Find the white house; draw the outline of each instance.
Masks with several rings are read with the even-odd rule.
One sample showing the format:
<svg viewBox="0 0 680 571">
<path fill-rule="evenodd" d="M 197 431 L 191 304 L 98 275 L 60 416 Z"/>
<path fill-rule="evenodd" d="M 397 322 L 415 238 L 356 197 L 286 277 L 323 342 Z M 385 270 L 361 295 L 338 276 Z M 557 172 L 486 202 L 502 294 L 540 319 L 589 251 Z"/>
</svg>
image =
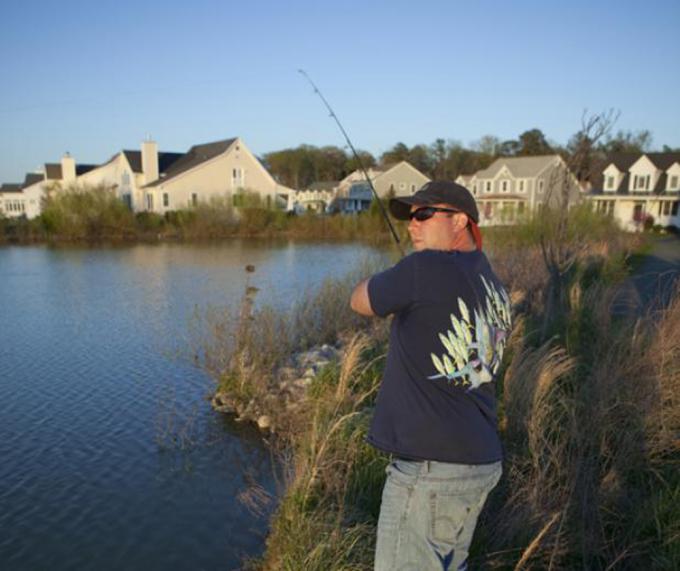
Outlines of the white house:
<svg viewBox="0 0 680 571">
<path fill-rule="evenodd" d="M 337 181 L 320 181 L 312 184 L 306 189 L 297 191 L 290 193 L 287 206 L 287 211 L 293 211 L 299 214 L 308 211 L 320 213 L 325 213 L 336 196 L 339 184 Z"/>
<path fill-rule="evenodd" d="M 475 196 L 480 214 L 480 225 L 488 226 L 514 223 L 530 212 L 534 212 L 545 206 L 550 207 L 557 207 L 561 204 L 563 191 L 568 194 L 570 205 L 578 203 L 581 199 L 581 189 L 575 176 L 570 172 L 564 160 L 558 155 L 546 155 L 542 156 L 512 157 L 498 158 L 487 168 L 470 175 L 460 175 L 455 182 L 466 187 Z"/>
<path fill-rule="evenodd" d="M 7 218 L 14 218 L 24 216 L 26 212 L 26 206 L 24 197 L 21 191 L 21 184 L 17 183 L 3 183 L 0 187 L 0 215 L 1 215 Z"/>
<path fill-rule="evenodd" d="M 159 213 L 192 207 L 216 197 L 233 199 L 239 192 L 250 191 L 258 194 L 266 205 L 285 204 L 293 190 L 277 183 L 256 157 L 250 151 L 239 137 L 225 140 L 192 146 L 187 153 L 159 152 L 155 142 L 149 140 L 142 142 L 141 151 L 122 150 L 100 165 L 77 165 L 74 159 L 67 154 L 61 160 L 60 164 L 45 164 L 45 181 L 53 188 L 66 188 L 71 185 L 79 187 L 103 187 L 112 189 L 135 212 L 147 211 Z"/>
<path fill-rule="evenodd" d="M 680 202 L 680 153 L 673 153 L 615 154 L 609 157 L 601 174 L 592 181 L 592 189 L 588 195 L 596 210 L 613 216 L 625 230 L 640 230 L 646 221 L 663 226 L 674 226 L 680 228 L 680 216 L 678 210 Z"/>
</svg>

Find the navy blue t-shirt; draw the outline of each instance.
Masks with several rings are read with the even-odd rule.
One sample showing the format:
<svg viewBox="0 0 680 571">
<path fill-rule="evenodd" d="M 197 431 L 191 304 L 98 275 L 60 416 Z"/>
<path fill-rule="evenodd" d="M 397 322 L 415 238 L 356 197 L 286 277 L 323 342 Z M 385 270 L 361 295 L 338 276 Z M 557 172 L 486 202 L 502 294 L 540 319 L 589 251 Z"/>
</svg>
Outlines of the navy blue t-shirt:
<svg viewBox="0 0 680 571">
<path fill-rule="evenodd" d="M 510 306 L 507 294 L 492 270 L 486 256 L 480 251 L 465 252 L 425 250 L 411 254 L 386 271 L 375 275 L 369 280 L 368 291 L 371 307 L 378 316 L 394 315 L 391 327 L 389 352 L 367 441 L 381 450 L 411 459 L 471 464 L 484 464 L 500 460 L 502 455 L 497 429 L 495 379 L 510 330 Z"/>
</svg>

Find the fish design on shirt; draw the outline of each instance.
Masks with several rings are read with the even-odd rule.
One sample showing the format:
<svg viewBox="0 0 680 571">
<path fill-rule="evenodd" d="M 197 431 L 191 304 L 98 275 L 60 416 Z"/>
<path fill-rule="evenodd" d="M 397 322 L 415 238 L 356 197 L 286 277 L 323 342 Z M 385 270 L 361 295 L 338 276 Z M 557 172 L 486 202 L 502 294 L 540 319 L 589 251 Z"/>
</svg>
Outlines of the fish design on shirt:
<svg viewBox="0 0 680 571">
<path fill-rule="evenodd" d="M 437 335 L 447 352 L 440 356 L 431 353 L 431 360 L 438 373 L 427 378 L 431 380 L 445 378 L 456 385 L 465 387 L 469 390 L 476 389 L 482 384 L 492 381 L 500 366 L 511 327 L 511 315 L 510 302 L 507 292 L 502 288 L 498 289 L 484 278 L 480 276 L 486 295 L 482 304 L 471 313 L 465 302 L 458 297 L 460 318 L 450 314 L 452 328 Z"/>
</svg>

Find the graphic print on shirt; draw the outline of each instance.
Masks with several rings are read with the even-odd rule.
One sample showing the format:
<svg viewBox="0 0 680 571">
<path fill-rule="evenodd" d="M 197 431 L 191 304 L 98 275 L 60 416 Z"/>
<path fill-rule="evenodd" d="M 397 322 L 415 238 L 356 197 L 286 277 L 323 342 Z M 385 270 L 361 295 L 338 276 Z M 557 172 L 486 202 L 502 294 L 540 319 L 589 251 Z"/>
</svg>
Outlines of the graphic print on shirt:
<svg viewBox="0 0 680 571">
<path fill-rule="evenodd" d="M 480 275 L 486 294 L 484 301 L 480 307 L 474 310 L 472 316 L 464 301 L 458 297 L 458 303 L 461 319 L 451 314 L 452 329 L 438 335 L 446 351 L 441 357 L 431 353 L 432 362 L 439 374 L 427 377 L 431 380 L 444 378 L 456 385 L 472 390 L 492 380 L 500 365 L 511 326 L 510 303 L 507 293 L 503 288 L 498 289 Z"/>
</svg>

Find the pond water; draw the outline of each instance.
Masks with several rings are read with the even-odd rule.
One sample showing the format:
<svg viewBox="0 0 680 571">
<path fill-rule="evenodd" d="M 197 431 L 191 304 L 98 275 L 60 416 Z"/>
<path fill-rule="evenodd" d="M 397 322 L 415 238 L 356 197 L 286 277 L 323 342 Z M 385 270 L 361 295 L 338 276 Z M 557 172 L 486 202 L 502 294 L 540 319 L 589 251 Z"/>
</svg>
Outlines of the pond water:
<svg viewBox="0 0 680 571">
<path fill-rule="evenodd" d="M 343 276 L 365 258 L 382 255 L 371 248 L 354 244 L 313 244 L 237 240 L 215 244 L 167 244 L 104 248 L 0 247 L 0 568 L 9 570 L 238 569 L 243 558 L 261 553 L 274 500 L 257 516 L 236 499 L 254 481 L 275 497 L 279 488 L 276 464 L 257 431 L 213 412 L 206 399 L 213 385 L 208 377 L 191 363 L 189 347 L 191 316 L 210 307 L 237 304 L 245 288 L 247 263 L 256 266 L 249 282 L 260 288 L 257 300 L 285 307 L 326 277 Z"/>
</svg>

